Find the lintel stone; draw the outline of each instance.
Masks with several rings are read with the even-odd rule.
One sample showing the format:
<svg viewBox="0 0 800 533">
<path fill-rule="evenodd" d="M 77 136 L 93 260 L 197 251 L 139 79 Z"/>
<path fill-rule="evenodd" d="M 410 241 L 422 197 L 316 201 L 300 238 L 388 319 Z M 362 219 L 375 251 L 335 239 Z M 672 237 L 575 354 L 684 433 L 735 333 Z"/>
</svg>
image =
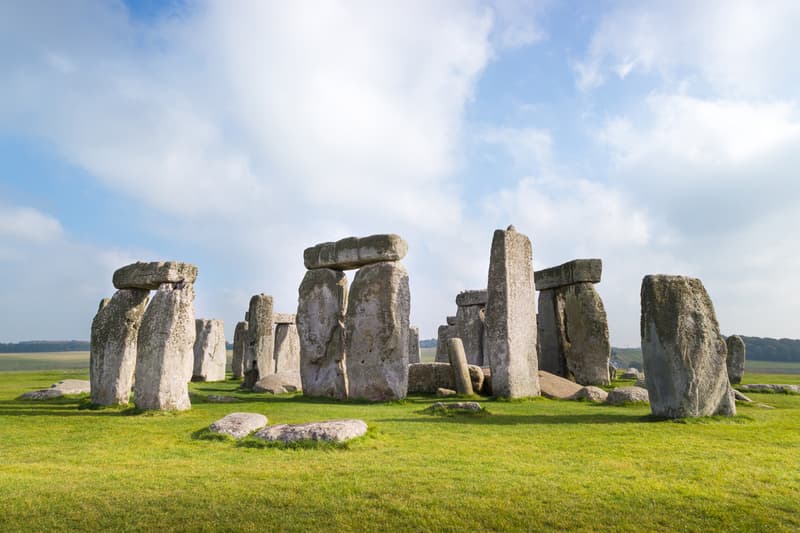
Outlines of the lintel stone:
<svg viewBox="0 0 800 533">
<path fill-rule="evenodd" d="M 540 291 L 584 282 L 595 283 L 600 282 L 602 270 L 602 259 L 577 259 L 558 266 L 534 272 L 535 284 L 536 291 Z"/>
<path fill-rule="evenodd" d="M 138 262 L 122 267 L 114 272 L 112 280 L 116 289 L 136 289 L 157 290 L 164 283 L 194 283 L 198 274 L 198 270 L 196 266 L 188 263 L 173 261 L 165 262 Z"/>
<path fill-rule="evenodd" d="M 485 306 L 487 301 L 487 292 L 486 288 L 481 290 L 469 290 L 459 293 L 456 297 L 456 302 L 457 306 L 461 307 L 477 305 Z"/>
<path fill-rule="evenodd" d="M 408 248 L 407 242 L 397 234 L 379 234 L 361 238 L 350 237 L 334 242 L 323 243 L 307 248 L 304 252 L 304 265 L 308 270 L 323 268 L 338 270 L 354 269 L 373 263 L 401 260 L 406 255 Z"/>
</svg>

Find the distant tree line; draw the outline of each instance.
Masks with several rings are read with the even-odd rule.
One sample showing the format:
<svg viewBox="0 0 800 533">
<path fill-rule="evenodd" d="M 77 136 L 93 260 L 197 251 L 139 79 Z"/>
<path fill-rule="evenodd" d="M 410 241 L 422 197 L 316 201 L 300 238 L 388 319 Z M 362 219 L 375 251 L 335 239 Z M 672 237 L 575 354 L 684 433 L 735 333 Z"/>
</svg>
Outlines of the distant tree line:
<svg viewBox="0 0 800 533">
<path fill-rule="evenodd" d="M 782 338 L 780 339 L 752 337 L 742 336 L 746 346 L 746 359 L 770 361 L 800 362 L 800 340 Z"/>
<path fill-rule="evenodd" d="M 423 348 L 436 348 L 437 346 L 437 339 L 423 339 L 425 340 L 420 340 L 420 347 Z"/>
<path fill-rule="evenodd" d="M 90 345 L 88 341 L 69 340 L 67 341 L 25 341 L 17 343 L 0 343 L 0 353 L 31 353 L 52 352 L 75 351 L 89 351 Z"/>
</svg>

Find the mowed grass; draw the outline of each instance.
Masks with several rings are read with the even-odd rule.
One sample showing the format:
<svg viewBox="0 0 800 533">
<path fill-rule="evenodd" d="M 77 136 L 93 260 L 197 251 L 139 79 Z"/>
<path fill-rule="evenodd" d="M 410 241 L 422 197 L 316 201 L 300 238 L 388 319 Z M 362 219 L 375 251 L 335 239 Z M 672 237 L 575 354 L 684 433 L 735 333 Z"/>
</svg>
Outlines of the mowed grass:
<svg viewBox="0 0 800 533">
<path fill-rule="evenodd" d="M 774 407 L 740 406 L 736 419 L 703 419 L 686 423 L 651 420 L 647 406 L 614 407 L 543 399 L 515 402 L 481 400 L 489 415 L 439 417 L 418 413 L 437 398 L 415 396 L 403 402 L 375 404 L 315 401 L 298 396 L 277 396 L 238 392 L 236 381 L 189 385 L 195 394 L 191 411 L 175 414 L 136 414 L 120 409 L 84 410 L 85 398 L 70 398 L 39 402 L 15 400 L 24 391 L 45 387 L 63 378 L 88 378 L 85 369 L 0 373 L 0 530 L 129 530 L 446 531 L 569 530 L 660 531 L 691 530 L 792 531 L 800 528 L 800 395 L 751 394 L 756 401 Z M 260 412 L 273 424 L 360 417 L 370 425 L 370 434 L 341 449 L 262 449 L 197 438 L 197 434 L 218 418 L 235 411 Z M 209 394 L 235 395 L 244 401 L 234 404 L 213 404 L 202 401 Z M 751 376 L 761 382 L 771 376 Z"/>
</svg>

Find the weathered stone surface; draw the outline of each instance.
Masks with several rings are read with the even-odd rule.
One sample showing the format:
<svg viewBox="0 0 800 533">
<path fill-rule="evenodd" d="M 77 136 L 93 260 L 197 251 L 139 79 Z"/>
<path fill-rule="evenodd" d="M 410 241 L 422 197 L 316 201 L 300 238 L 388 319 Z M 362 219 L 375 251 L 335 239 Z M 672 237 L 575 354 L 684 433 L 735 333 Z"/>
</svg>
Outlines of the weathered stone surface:
<svg viewBox="0 0 800 533">
<path fill-rule="evenodd" d="M 531 242 L 527 236 L 517 232 L 511 225 L 507 231 L 499 230 L 495 231 L 492 244 L 488 280 L 488 297 L 485 320 L 485 333 L 492 375 L 492 388 L 494 396 L 513 398 L 539 395 L 537 356 L 537 328 L 535 307 Z"/>
<path fill-rule="evenodd" d="M 485 307 L 487 302 L 488 294 L 486 289 L 479 290 L 469 290 L 460 292 L 456 297 L 456 303 L 458 307 L 473 306 Z"/>
<path fill-rule="evenodd" d="M 60 391 L 63 395 L 73 395 L 90 393 L 91 386 L 90 381 L 74 379 L 65 379 L 57 382 L 51 385 L 51 389 Z"/>
<path fill-rule="evenodd" d="M 577 259 L 558 266 L 534 272 L 535 282 L 535 288 L 539 291 L 561 287 L 577 283 L 597 283 L 601 281 L 602 267 L 602 263 L 601 259 Z"/>
<path fill-rule="evenodd" d="M 292 372 L 297 374 L 299 380 L 300 362 L 300 344 L 298 331 L 296 324 L 284 323 L 278 323 L 275 330 L 275 346 L 274 353 L 276 373 Z"/>
<path fill-rule="evenodd" d="M 741 337 L 737 335 L 732 335 L 727 338 L 726 342 L 728 351 L 726 363 L 729 380 L 731 384 L 737 384 L 741 383 L 745 367 L 746 351 L 745 343 Z"/>
<path fill-rule="evenodd" d="M 630 367 L 620 374 L 619 379 L 628 380 L 630 379 L 635 380 L 644 380 L 644 374 L 636 368 Z"/>
<path fill-rule="evenodd" d="M 152 410 L 185 410 L 191 408 L 187 385 L 192 375 L 194 355 L 193 348 L 195 339 L 194 294 L 193 284 L 165 283 L 160 286 L 146 310 L 139 330 L 134 390 L 134 403 L 137 408 Z"/>
<path fill-rule="evenodd" d="M 18 399 L 23 400 L 46 400 L 63 397 L 64 393 L 60 390 L 50 388 L 52 389 L 43 389 L 31 391 L 21 394 Z"/>
<path fill-rule="evenodd" d="M 300 391 L 302 387 L 299 371 L 284 371 L 279 373 L 269 375 L 256 382 L 252 388 L 253 392 L 263 392 L 275 394 L 280 394 Z"/>
<path fill-rule="evenodd" d="M 457 316 L 447 316 L 446 318 L 446 322 L 448 326 L 456 326 L 458 320 Z"/>
<path fill-rule="evenodd" d="M 346 419 L 321 422 L 316 422 L 293 425 L 283 424 L 266 427 L 256 433 L 255 437 L 268 441 L 277 441 L 288 443 L 303 441 L 314 441 L 343 442 L 366 434 L 368 427 L 364 421 L 355 419 Z"/>
<path fill-rule="evenodd" d="M 480 365 L 484 365 L 484 356 L 483 352 L 484 342 L 484 323 L 485 311 L 483 307 L 477 306 L 463 306 L 458 308 L 455 329 L 455 336 L 461 339 L 464 347 L 466 357 L 469 364 Z"/>
<path fill-rule="evenodd" d="M 455 390 L 446 388 L 438 388 L 435 393 L 437 397 L 445 397 L 454 396 L 458 394 Z"/>
<path fill-rule="evenodd" d="M 652 413 L 658 417 L 677 418 L 716 415 L 736 415 L 735 401 L 728 379 L 726 364 L 727 350 L 725 340 L 720 334 L 712 302 L 700 280 L 681 276 L 649 275 L 643 279 L 641 293 L 641 331 L 643 360 Z"/>
<path fill-rule="evenodd" d="M 442 325 L 438 327 L 437 346 L 435 360 L 437 362 L 449 364 L 449 358 L 447 350 L 447 343 L 448 339 L 457 335 L 454 326 Z"/>
<path fill-rule="evenodd" d="M 409 364 L 418 363 L 420 362 L 419 329 L 419 328 L 415 326 L 409 326 Z"/>
<path fill-rule="evenodd" d="M 296 315 L 288 313 L 274 313 L 273 318 L 275 324 L 296 324 Z"/>
<path fill-rule="evenodd" d="M 437 402 L 422 411 L 422 412 L 435 414 L 436 413 L 478 413 L 484 410 L 483 408 L 478 402 L 471 401 L 467 402 Z"/>
<path fill-rule="evenodd" d="M 386 262 L 364 266 L 357 272 L 350 290 L 345 322 L 347 331 L 345 336 L 347 360 L 348 391 L 349 397 L 378 401 L 401 399 L 406 396 L 408 375 L 408 337 L 410 306 L 410 296 L 408 274 L 404 266 L 398 262 Z"/>
<path fill-rule="evenodd" d="M 249 370 L 245 370 L 242 383 L 240 386 L 241 389 L 248 390 L 252 390 L 256 384 L 260 379 L 259 372 L 257 368 L 250 368 Z"/>
<path fill-rule="evenodd" d="M 304 265 L 308 269 L 328 268 L 338 270 L 354 269 L 367 265 L 382 262 L 400 261 L 406 254 L 408 249 L 406 241 L 396 234 L 380 234 L 361 238 L 351 237 L 334 242 L 322 243 L 306 249 L 304 253 Z"/>
<path fill-rule="evenodd" d="M 347 277 L 343 272 L 327 269 L 307 271 L 299 289 L 297 324 L 300 343 L 300 370 L 304 395 L 327 397 L 337 399 L 346 399 L 348 394 L 344 344 L 344 315 L 347 299 Z"/>
<path fill-rule="evenodd" d="M 564 333 L 566 328 L 563 322 L 565 317 L 564 312 L 564 298 L 557 297 L 556 290 L 544 290 L 539 293 L 537 325 L 538 329 L 538 364 L 539 370 L 543 370 L 555 375 L 563 377 L 568 376 L 566 360 L 564 354 L 566 350 Z"/>
<path fill-rule="evenodd" d="M 149 291 L 137 289 L 119 289 L 99 310 L 92 323 L 90 349 L 90 362 L 91 402 L 100 405 L 128 404 L 136 362 L 138 334 L 148 301 Z"/>
<path fill-rule="evenodd" d="M 584 386 L 570 399 L 579 400 L 585 400 L 597 403 L 602 403 L 606 402 L 608 395 L 606 391 L 598 387 L 592 386 Z"/>
<path fill-rule="evenodd" d="M 415 393 L 433 394 L 439 388 L 455 389 L 455 383 L 453 371 L 449 363 L 443 363 L 435 362 L 433 363 L 423 363 L 409 364 L 408 371 L 408 394 Z M 479 393 L 483 391 L 485 380 L 485 375 L 483 369 L 474 365 L 468 365 L 468 370 L 471 383 L 474 393 Z"/>
<path fill-rule="evenodd" d="M 228 435 L 236 439 L 240 439 L 245 437 L 251 433 L 267 425 L 268 421 L 265 415 L 257 413 L 240 413 L 239 412 L 229 414 L 213 423 L 208 427 L 211 432 Z"/>
<path fill-rule="evenodd" d="M 459 394 L 466 395 L 472 395 L 473 391 L 469 374 L 466 357 L 463 347 L 463 344 L 460 338 L 455 337 L 448 340 L 448 352 L 450 360 L 451 369 L 454 377 L 455 389 Z"/>
<path fill-rule="evenodd" d="M 752 403 L 753 401 L 752 399 L 745 395 L 741 392 L 735 389 L 733 389 L 734 397 L 736 401 L 740 401 L 748 403 Z"/>
<path fill-rule="evenodd" d="M 232 360 L 232 370 L 234 379 L 241 379 L 244 375 L 244 357 L 246 345 L 248 337 L 248 330 L 249 326 L 247 321 L 241 321 L 236 324 L 234 332 Z"/>
<path fill-rule="evenodd" d="M 204 381 L 209 382 L 224 381 L 226 377 L 225 373 L 227 360 L 226 343 L 224 333 L 224 321 L 216 319 L 195 319 L 194 365 L 192 376 L 192 381 Z"/>
<path fill-rule="evenodd" d="M 570 399 L 579 391 L 583 388 L 581 385 L 559 376 L 540 370 L 538 372 L 540 390 L 542 395 L 548 398 L 555 399 Z"/>
<path fill-rule="evenodd" d="M 745 385 L 740 385 L 740 390 L 747 392 L 759 392 L 793 394 L 800 394 L 800 385 L 776 384 L 747 384 Z"/>
<path fill-rule="evenodd" d="M 620 387 L 614 389 L 608 393 L 606 403 L 613 405 L 622 405 L 628 403 L 645 403 L 649 401 L 649 397 L 648 390 L 640 387 Z"/>
<path fill-rule="evenodd" d="M 274 352 L 275 343 L 274 334 L 273 305 L 273 297 L 265 294 L 252 295 L 249 305 L 248 335 L 245 349 L 243 365 L 245 372 L 255 367 L 258 369 L 260 377 L 275 373 Z"/>
<path fill-rule="evenodd" d="M 118 289 L 134 289 L 155 290 L 165 283 L 194 283 L 198 274 L 198 270 L 196 266 L 188 263 L 173 261 L 165 262 L 137 262 L 116 270 L 113 275 L 113 286 Z"/>
</svg>

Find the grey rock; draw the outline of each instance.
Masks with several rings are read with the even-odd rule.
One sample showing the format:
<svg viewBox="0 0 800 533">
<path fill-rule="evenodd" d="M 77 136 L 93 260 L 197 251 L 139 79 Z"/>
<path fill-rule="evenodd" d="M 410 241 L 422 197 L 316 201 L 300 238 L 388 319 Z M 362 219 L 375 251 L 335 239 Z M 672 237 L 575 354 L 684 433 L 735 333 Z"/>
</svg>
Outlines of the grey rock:
<svg viewBox="0 0 800 533">
<path fill-rule="evenodd" d="M 584 386 L 571 398 L 575 400 L 585 400 L 596 403 L 603 403 L 607 401 L 608 393 L 604 390 L 598 387 L 592 386 Z"/>
<path fill-rule="evenodd" d="M 577 259 L 555 267 L 536 271 L 534 275 L 535 279 L 535 288 L 539 291 L 566 286 L 577 283 L 597 283 L 601 281 L 602 267 L 602 263 L 601 259 Z"/>
<path fill-rule="evenodd" d="M 484 360 L 483 348 L 484 346 L 484 321 L 485 311 L 483 307 L 477 306 L 463 306 L 458 308 L 455 329 L 455 336 L 461 339 L 463 344 L 468 363 L 476 365 L 484 365 Z"/>
<path fill-rule="evenodd" d="M 450 364 L 434 362 L 435 363 L 424 363 L 410 364 L 408 368 L 408 393 L 413 393 L 434 394 L 438 388 L 455 389 L 455 383 L 454 374 Z M 468 365 L 468 370 L 472 387 L 474 393 L 482 393 L 486 382 L 484 369 L 474 365 Z"/>
<path fill-rule="evenodd" d="M 419 328 L 415 326 L 409 326 L 409 339 L 408 343 L 409 347 L 409 364 L 418 363 L 420 362 L 419 330 Z"/>
<path fill-rule="evenodd" d="M 447 350 L 447 342 L 449 338 L 456 336 L 456 331 L 455 327 L 446 325 L 441 325 L 438 329 L 437 347 L 435 359 L 436 362 L 447 363 L 449 364 L 449 358 Z"/>
<path fill-rule="evenodd" d="M 278 373 L 269 375 L 259 380 L 251 389 L 255 392 L 264 392 L 274 394 L 280 394 L 300 391 L 302 387 L 299 371 L 285 371 Z"/>
<path fill-rule="evenodd" d="M 346 317 L 345 351 L 347 355 L 348 397 L 375 401 L 395 400 L 404 398 L 407 390 L 408 370 L 408 337 L 410 306 L 410 296 L 408 274 L 404 266 L 398 262 L 385 262 L 364 266 L 357 272 L 349 293 Z"/>
<path fill-rule="evenodd" d="M 348 394 L 344 345 L 344 316 L 347 299 L 347 277 L 343 272 L 327 269 L 307 271 L 299 289 L 297 324 L 300 343 L 300 351 L 302 387 L 305 395 L 327 397 L 337 399 L 346 399 Z"/>
<path fill-rule="evenodd" d="M 215 319 L 195 319 L 194 363 L 192 380 L 209 382 L 224 381 L 226 377 L 227 352 L 224 331 L 224 321 Z"/>
<path fill-rule="evenodd" d="M 563 297 L 558 296 L 555 290 L 544 290 L 539 293 L 537 326 L 538 330 L 538 363 L 539 369 L 561 377 L 567 377 L 568 373 L 566 359 L 564 354 L 567 348 L 565 335 L 566 329 L 564 322 L 565 317 Z"/>
<path fill-rule="evenodd" d="M 487 302 L 488 294 L 486 289 L 479 290 L 469 290 L 460 292 L 456 297 L 456 303 L 458 307 L 473 306 L 485 307 Z"/>
<path fill-rule="evenodd" d="M 448 340 L 448 351 L 450 363 L 454 378 L 455 389 L 459 394 L 466 395 L 472 395 L 473 393 L 466 357 L 464 351 L 463 344 L 460 338 L 455 337 Z"/>
<path fill-rule="evenodd" d="M 458 321 L 458 320 L 457 316 L 447 316 L 446 318 L 446 322 L 448 326 L 456 326 Z"/>
<path fill-rule="evenodd" d="M 134 289 L 155 290 L 165 283 L 194 283 L 198 274 L 198 270 L 196 266 L 188 263 L 173 261 L 165 262 L 137 262 L 116 270 L 113 275 L 113 286 L 118 289 Z"/>
<path fill-rule="evenodd" d="M 213 423 L 209 427 L 210 432 L 228 435 L 236 439 L 241 439 L 247 436 L 251 433 L 267 425 L 268 421 L 266 416 L 258 413 L 241 413 L 238 412 L 229 414 Z"/>
<path fill-rule="evenodd" d="M 129 402 L 136 362 L 138 334 L 148 301 L 149 291 L 137 289 L 119 289 L 99 310 L 92 323 L 90 349 L 90 362 L 91 402 L 98 405 L 110 405 L 125 404 Z"/>
<path fill-rule="evenodd" d="M 538 372 L 540 390 L 542 395 L 548 398 L 555 399 L 570 399 L 579 391 L 584 387 L 574 382 L 559 376 L 540 370 Z"/>
<path fill-rule="evenodd" d="M 744 385 L 740 385 L 739 389 L 746 392 L 753 392 L 755 393 L 760 392 L 773 393 L 796 394 L 800 394 L 800 385 L 776 384 L 748 384 Z"/>
<path fill-rule="evenodd" d="M 248 337 L 248 328 L 249 326 L 247 321 L 241 321 L 236 324 L 234 332 L 232 362 L 233 379 L 241 379 L 244 375 L 244 359 L 245 349 Z"/>
<path fill-rule="evenodd" d="M 56 389 L 41 389 L 24 393 L 18 398 L 21 400 L 46 400 L 63 397 L 64 393 L 60 390 Z"/>
<path fill-rule="evenodd" d="M 643 388 L 647 388 L 646 379 L 643 378 L 645 377 L 639 377 L 633 385 L 639 387 Z"/>
<path fill-rule="evenodd" d="M 643 360 L 652 413 L 658 417 L 677 418 L 718 415 L 736 415 L 736 406 L 726 369 L 727 345 L 720 333 L 712 302 L 700 280 L 681 276 L 649 275 L 643 279 L 641 293 L 641 331 Z"/>
<path fill-rule="evenodd" d="M 629 368 L 620 374 L 619 379 L 626 380 L 644 380 L 644 374 L 638 370 L 634 368 Z"/>
<path fill-rule="evenodd" d="M 269 426 L 257 432 L 254 437 L 269 441 L 277 441 L 287 443 L 305 441 L 344 442 L 366 434 L 368 427 L 364 421 L 355 419 L 347 419 L 322 422 L 316 422 L 293 425 L 285 424 Z"/>
<path fill-rule="evenodd" d="M 298 331 L 296 325 L 292 323 L 278 323 L 275 329 L 275 346 L 274 350 L 275 368 L 276 373 L 281 373 L 290 372 L 297 373 L 299 380 L 300 362 L 300 344 Z"/>
<path fill-rule="evenodd" d="M 306 249 L 304 253 L 304 265 L 308 269 L 328 268 L 338 270 L 354 269 L 367 265 L 382 262 L 399 261 L 406 255 L 408 248 L 406 241 L 396 234 L 380 234 L 361 238 L 351 237 L 334 242 L 322 243 Z"/>
<path fill-rule="evenodd" d="M 733 391 L 735 400 L 744 402 L 748 403 L 752 403 L 753 401 L 752 399 L 745 395 L 741 392 L 735 389 Z"/>
<path fill-rule="evenodd" d="M 274 313 L 273 318 L 275 324 L 296 324 L 296 315 L 287 313 Z"/>
<path fill-rule="evenodd" d="M 483 407 L 477 402 L 471 401 L 465 402 L 436 402 L 424 410 L 422 412 L 435 413 L 439 412 L 470 413 L 477 413 L 483 411 Z"/>
<path fill-rule="evenodd" d="M 729 380 L 731 384 L 740 384 L 745 370 L 746 348 L 744 341 L 739 335 L 733 335 L 728 337 L 726 341 L 728 353 L 727 356 L 727 369 Z"/>
<path fill-rule="evenodd" d="M 208 395 L 205 400 L 210 403 L 235 403 L 243 401 L 238 398 L 229 396 L 221 395 Z"/>
<path fill-rule="evenodd" d="M 446 388 L 438 388 L 435 393 L 437 397 L 445 397 L 454 396 L 458 394 L 455 390 L 450 389 Z"/>
<path fill-rule="evenodd" d="M 649 402 L 649 397 L 648 390 L 640 387 L 630 386 L 632 387 L 622 387 L 616 388 L 610 391 L 605 402 L 612 405 L 622 405 L 628 403 L 644 403 Z"/>
<path fill-rule="evenodd" d="M 185 410 L 191 408 L 187 385 L 192 375 L 194 355 L 193 350 L 196 332 L 193 301 L 195 295 L 193 285 L 180 283 L 164 283 L 156 292 L 145 312 L 138 335 L 134 391 L 134 403 L 137 408 L 149 410 Z"/>
<path fill-rule="evenodd" d="M 511 229 L 505 231 L 499 230 L 495 231 L 492 244 L 488 280 L 488 297 L 485 320 L 485 334 L 491 369 L 493 394 L 497 397 L 519 398 L 539 395 L 537 348 L 537 328 L 535 307 L 531 242 L 526 236 Z"/>
<path fill-rule="evenodd" d="M 248 335 L 245 347 L 243 366 L 245 372 L 253 368 L 257 368 L 261 377 L 275 373 L 274 354 L 275 341 L 274 336 L 273 303 L 273 297 L 265 294 L 252 295 L 249 305 Z"/>
</svg>

